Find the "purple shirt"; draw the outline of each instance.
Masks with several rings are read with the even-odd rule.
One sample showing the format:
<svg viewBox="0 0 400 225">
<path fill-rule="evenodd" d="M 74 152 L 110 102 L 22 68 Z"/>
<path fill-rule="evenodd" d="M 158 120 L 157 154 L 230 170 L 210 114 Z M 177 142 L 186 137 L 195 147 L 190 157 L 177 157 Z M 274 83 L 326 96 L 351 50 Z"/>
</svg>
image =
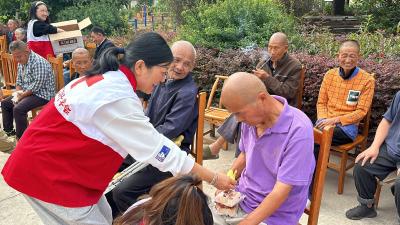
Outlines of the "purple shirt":
<svg viewBox="0 0 400 225">
<path fill-rule="evenodd" d="M 313 127 L 311 122 L 305 114 L 296 108 L 289 106 L 284 98 L 277 96 L 272 96 L 276 99 L 284 104 L 283 110 L 274 126 L 265 130 L 261 137 L 257 138 L 256 128 L 247 124 L 242 123 L 241 139 L 239 145 L 246 158 L 246 166 L 242 173 L 237 190 L 246 196 L 240 206 L 248 214 L 259 206 L 259 205 L 272 190 L 277 181 L 293 186 L 286 201 L 269 217 L 263 221 L 269 225 L 297 225 L 306 205 L 308 195 L 308 191 L 315 165 L 313 153 L 314 140 L 313 137 Z"/>
</svg>

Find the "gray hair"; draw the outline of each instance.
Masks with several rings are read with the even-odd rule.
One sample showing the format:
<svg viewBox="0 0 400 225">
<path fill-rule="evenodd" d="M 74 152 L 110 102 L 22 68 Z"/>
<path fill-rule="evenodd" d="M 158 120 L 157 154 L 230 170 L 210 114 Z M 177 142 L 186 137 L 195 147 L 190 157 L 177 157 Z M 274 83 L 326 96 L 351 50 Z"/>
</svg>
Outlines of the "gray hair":
<svg viewBox="0 0 400 225">
<path fill-rule="evenodd" d="M 17 32 L 20 33 L 26 37 L 27 31 L 23 28 L 17 28 L 15 31 L 16 34 Z"/>
<path fill-rule="evenodd" d="M 25 42 L 21 41 L 17 41 L 19 40 L 11 42 L 9 48 L 10 52 L 14 52 L 14 51 L 18 50 L 22 51 L 27 50 L 27 44 Z"/>
</svg>

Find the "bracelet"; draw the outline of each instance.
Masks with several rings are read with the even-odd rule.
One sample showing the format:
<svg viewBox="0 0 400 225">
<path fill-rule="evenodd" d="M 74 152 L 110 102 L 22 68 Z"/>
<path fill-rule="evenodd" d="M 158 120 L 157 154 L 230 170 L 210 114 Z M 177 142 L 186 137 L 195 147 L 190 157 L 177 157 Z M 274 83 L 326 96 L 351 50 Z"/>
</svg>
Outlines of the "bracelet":
<svg viewBox="0 0 400 225">
<path fill-rule="evenodd" d="M 219 173 L 215 172 L 213 177 L 210 183 L 209 184 L 213 186 L 215 185 L 218 179 L 218 174 Z"/>
</svg>

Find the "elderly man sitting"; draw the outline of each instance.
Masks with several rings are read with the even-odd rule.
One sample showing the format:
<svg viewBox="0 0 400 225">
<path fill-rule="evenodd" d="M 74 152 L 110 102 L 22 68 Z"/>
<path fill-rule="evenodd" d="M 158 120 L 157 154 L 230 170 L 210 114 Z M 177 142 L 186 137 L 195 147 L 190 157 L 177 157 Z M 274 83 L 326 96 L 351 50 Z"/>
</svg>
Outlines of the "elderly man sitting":
<svg viewBox="0 0 400 225">
<path fill-rule="evenodd" d="M 222 104 L 242 123 L 240 146 L 241 153 L 232 165 L 231 170 L 236 171 L 240 178 L 239 183 L 236 190 L 246 196 L 240 204 L 238 215 L 233 217 L 219 216 L 213 206 L 214 224 L 220 225 L 235 224 L 246 225 L 250 224 L 289 225 L 297 224 L 304 210 L 308 195 L 308 191 L 315 165 L 313 154 L 313 127 L 311 121 L 304 113 L 288 104 L 284 97 L 269 95 L 263 82 L 255 76 L 247 73 L 235 73 L 228 78 L 222 90 L 221 99 Z"/>
<path fill-rule="evenodd" d="M 9 50 L 18 64 L 16 86 L 16 90 L 19 91 L 15 102 L 12 101 L 13 95 L 1 101 L 3 128 L 8 136 L 16 135 L 17 140 L 21 137 L 28 125 L 27 114 L 30 110 L 46 104 L 55 94 L 55 79 L 52 68 L 48 61 L 32 51 L 27 47 L 27 44 L 21 41 L 15 41 L 10 44 Z M 16 131 L 14 130 L 13 119 L 15 118 Z"/>
<path fill-rule="evenodd" d="M 288 38 L 283 32 L 277 32 L 272 35 L 268 43 L 268 53 L 266 57 L 261 59 L 257 65 L 255 70 L 253 70 L 253 74 L 262 80 L 270 94 L 282 96 L 287 100 L 289 105 L 296 106 L 297 102 L 296 95 L 299 88 L 301 65 L 299 61 L 288 54 Z M 218 158 L 218 154 L 226 140 L 231 143 L 238 142 L 240 138 L 240 124 L 235 119 L 232 114 L 217 131 L 221 136 L 213 143 L 204 147 L 204 159 L 209 159 Z M 236 156 L 241 152 L 237 149 Z"/>
<path fill-rule="evenodd" d="M 174 59 L 168 70 L 168 79 L 165 84 L 161 84 L 156 87 L 150 98 L 146 113 L 154 127 L 161 133 L 170 139 L 174 139 L 182 135 L 184 140 L 180 144 L 181 149 L 188 152 L 190 149 L 197 126 L 198 110 L 198 106 L 196 102 L 198 89 L 192 77 L 191 72 L 195 66 L 196 52 L 192 44 L 186 41 L 178 41 L 173 44 L 171 48 Z M 112 191 L 113 199 L 119 212 L 123 212 L 137 201 L 138 197 L 149 192 L 152 186 L 173 175 L 168 172 L 162 172 L 150 165 L 137 173 L 130 176 L 120 184 Z"/>
</svg>

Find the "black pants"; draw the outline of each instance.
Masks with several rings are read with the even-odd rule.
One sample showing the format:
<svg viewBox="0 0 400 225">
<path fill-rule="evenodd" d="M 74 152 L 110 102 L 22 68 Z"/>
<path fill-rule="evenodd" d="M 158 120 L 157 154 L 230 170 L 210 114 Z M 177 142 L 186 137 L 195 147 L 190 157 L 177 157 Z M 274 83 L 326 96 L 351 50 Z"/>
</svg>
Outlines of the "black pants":
<svg viewBox="0 0 400 225">
<path fill-rule="evenodd" d="M 377 182 L 376 178 L 382 181 L 392 172 L 397 170 L 400 166 L 400 157 L 393 156 L 387 152 L 387 148 L 385 143 L 383 143 L 380 148 L 378 157 L 372 165 L 369 161 L 363 166 L 361 166 L 361 162 L 357 163 L 354 168 L 353 173 L 355 184 L 358 194 L 358 201 L 362 204 L 374 204 L 374 195 L 376 191 L 377 186 Z M 399 216 L 400 214 L 400 181 L 398 177 L 395 182 L 394 191 L 395 198 L 395 202 Z"/>
<path fill-rule="evenodd" d="M 13 119 L 15 119 L 16 129 L 16 137 L 19 139 L 28 126 L 27 113 L 31 110 L 37 107 L 42 106 L 48 103 L 48 100 L 42 98 L 34 95 L 30 95 L 30 96 L 23 98 L 20 102 L 15 105 L 12 101 L 12 96 L 9 97 L 1 101 L 2 114 L 3 126 L 4 131 L 9 132 L 14 129 L 13 123 Z"/>
<path fill-rule="evenodd" d="M 133 204 L 137 201 L 140 196 L 144 194 L 147 194 L 154 185 L 172 176 L 171 172 L 162 172 L 156 168 L 150 165 L 149 165 L 137 173 L 127 178 L 111 191 L 113 203 L 109 204 L 117 208 L 115 210 L 113 207 L 114 216 L 124 212 Z"/>
<path fill-rule="evenodd" d="M 343 131 L 343 130 L 336 126 L 334 129 L 333 135 L 332 137 L 332 141 L 331 145 L 335 146 L 349 143 L 353 141 L 353 140 L 346 135 Z M 319 155 L 320 145 L 316 144 L 314 144 L 314 155 L 316 163 L 317 164 L 318 157 Z M 312 189 L 314 180 L 315 172 L 315 170 L 313 176 L 309 189 L 309 195 L 311 198 Z"/>
</svg>

